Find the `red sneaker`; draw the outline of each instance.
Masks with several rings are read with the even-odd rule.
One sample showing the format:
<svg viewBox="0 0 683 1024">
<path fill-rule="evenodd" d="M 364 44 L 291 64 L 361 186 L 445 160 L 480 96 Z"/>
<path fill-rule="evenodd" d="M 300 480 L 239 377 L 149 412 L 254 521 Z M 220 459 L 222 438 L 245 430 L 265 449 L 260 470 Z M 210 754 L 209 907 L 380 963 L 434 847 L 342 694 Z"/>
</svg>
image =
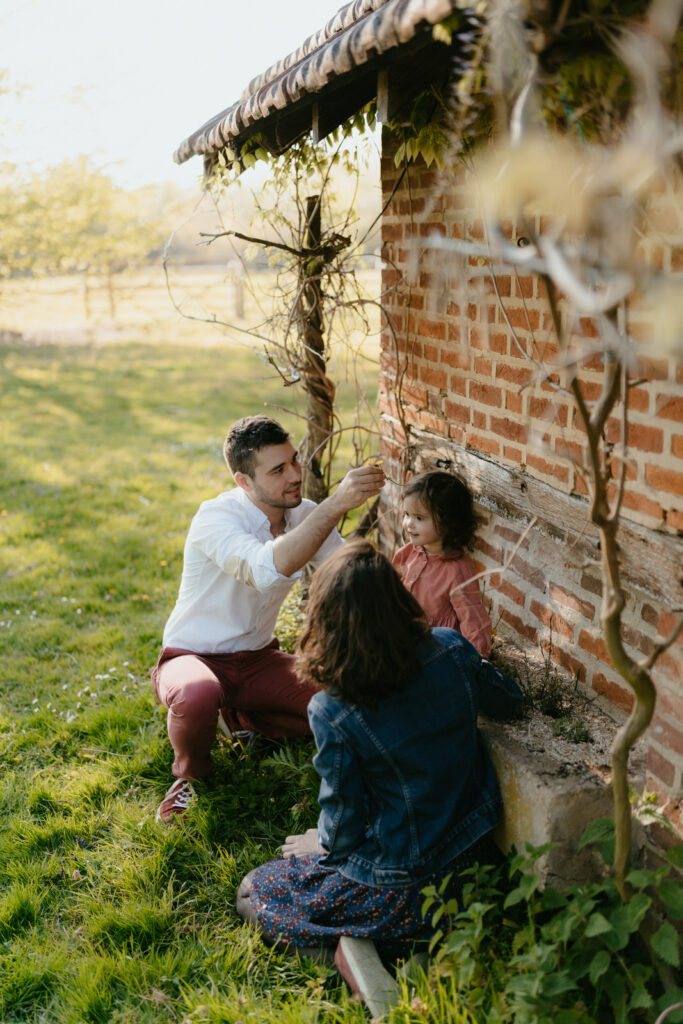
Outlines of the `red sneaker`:
<svg viewBox="0 0 683 1024">
<path fill-rule="evenodd" d="M 163 824 L 168 825 L 180 820 L 185 816 L 190 806 L 196 799 L 196 793 L 190 781 L 183 779 L 177 779 L 167 792 L 157 811 L 156 821 Z"/>
</svg>

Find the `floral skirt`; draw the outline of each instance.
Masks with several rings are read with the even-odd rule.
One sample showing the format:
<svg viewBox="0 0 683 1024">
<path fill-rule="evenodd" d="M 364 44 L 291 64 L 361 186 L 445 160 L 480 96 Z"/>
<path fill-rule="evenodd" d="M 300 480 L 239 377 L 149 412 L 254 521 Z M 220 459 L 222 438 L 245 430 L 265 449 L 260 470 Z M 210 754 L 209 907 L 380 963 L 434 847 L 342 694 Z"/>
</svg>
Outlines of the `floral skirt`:
<svg viewBox="0 0 683 1024">
<path fill-rule="evenodd" d="M 499 863 L 501 854 L 489 836 L 485 836 L 444 868 L 417 886 L 406 888 L 380 888 L 352 881 L 333 869 L 322 867 L 317 854 L 275 859 L 255 869 L 251 877 L 251 907 L 264 936 L 270 940 L 297 946 L 335 947 L 341 935 L 370 938 L 375 941 L 381 954 L 387 957 L 407 955 L 416 940 L 429 939 L 433 932 L 429 917 L 422 917 L 423 891 L 429 884 L 440 887 L 446 877 L 451 876 L 443 895 L 446 900 L 460 897 L 464 880 L 460 876 L 463 871 L 477 863 Z"/>
</svg>

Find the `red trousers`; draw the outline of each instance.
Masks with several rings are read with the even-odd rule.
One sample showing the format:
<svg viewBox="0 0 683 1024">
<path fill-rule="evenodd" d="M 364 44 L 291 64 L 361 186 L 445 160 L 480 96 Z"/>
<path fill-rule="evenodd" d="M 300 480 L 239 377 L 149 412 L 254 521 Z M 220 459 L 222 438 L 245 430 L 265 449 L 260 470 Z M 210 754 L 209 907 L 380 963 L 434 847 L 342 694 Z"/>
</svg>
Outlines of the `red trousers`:
<svg viewBox="0 0 683 1024">
<path fill-rule="evenodd" d="M 168 709 L 167 723 L 168 733 L 175 755 L 172 772 L 178 778 L 196 779 L 206 776 L 211 770 L 210 749 L 215 741 L 219 708 L 234 709 L 241 728 L 252 729 L 272 738 L 310 734 L 306 708 L 317 688 L 297 681 L 293 669 L 294 657 L 279 650 L 278 641 L 274 640 L 268 647 L 255 651 L 245 651 L 228 654 L 205 655 L 179 648 L 164 648 L 152 673 L 154 691 L 159 702 Z"/>
</svg>

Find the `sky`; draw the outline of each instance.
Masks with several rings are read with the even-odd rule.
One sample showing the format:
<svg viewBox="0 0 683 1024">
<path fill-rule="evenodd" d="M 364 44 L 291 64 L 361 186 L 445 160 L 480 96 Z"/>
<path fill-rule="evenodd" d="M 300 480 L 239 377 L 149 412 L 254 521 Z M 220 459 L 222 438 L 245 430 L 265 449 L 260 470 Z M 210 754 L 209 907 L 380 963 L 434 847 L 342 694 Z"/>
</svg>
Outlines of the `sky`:
<svg viewBox="0 0 683 1024">
<path fill-rule="evenodd" d="M 83 153 L 93 154 L 93 163 L 126 188 L 169 181 L 185 189 L 198 184 L 203 168 L 198 156 L 178 167 L 171 155 L 182 140 L 202 124 L 237 100 L 250 79 L 295 49 L 342 6 L 342 0 L 116 0 L 115 4 L 88 0 L 4 0 L 0 10 L 0 70 L 5 68 L 10 92 L 0 96 L 0 159 L 37 169 Z"/>
</svg>

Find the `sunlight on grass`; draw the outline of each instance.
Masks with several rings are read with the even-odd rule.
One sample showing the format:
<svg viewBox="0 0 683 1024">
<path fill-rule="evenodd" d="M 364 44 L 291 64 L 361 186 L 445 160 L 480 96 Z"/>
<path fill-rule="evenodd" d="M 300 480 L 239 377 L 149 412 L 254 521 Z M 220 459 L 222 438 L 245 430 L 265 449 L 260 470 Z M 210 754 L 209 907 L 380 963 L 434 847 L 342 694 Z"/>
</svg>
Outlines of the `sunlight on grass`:
<svg viewBox="0 0 683 1024">
<path fill-rule="evenodd" d="M 200 787 L 202 799 L 187 828 L 165 831 L 155 824 L 155 809 L 170 780 L 171 751 L 165 732 L 165 713 L 153 701 L 149 680 L 164 625 L 177 593 L 186 530 L 199 502 L 231 485 L 220 453 L 226 427 L 240 415 L 271 409 L 300 438 L 302 403 L 256 355 L 226 341 L 185 344 L 152 331 L 114 344 L 7 344 L 0 346 L 3 449 L 0 519 L 0 672 L 3 678 L 0 799 L 0 1018 L 4 1024 L 188 1021 L 254 1019 L 265 1021 L 363 1021 L 364 1009 L 351 1001 L 333 969 L 268 951 L 233 911 L 235 888 L 247 869 L 275 854 L 284 834 L 315 823 L 316 783 L 312 772 L 294 770 L 310 759 L 312 744 L 304 740 L 282 745 L 263 740 L 247 753 L 217 745 L 214 776 Z M 294 609 L 283 614 L 283 640 L 291 645 L 298 625 Z M 347 437 L 338 452 L 340 474 L 353 453 Z M 341 383 L 338 400 L 353 409 L 352 385 Z"/>
</svg>

